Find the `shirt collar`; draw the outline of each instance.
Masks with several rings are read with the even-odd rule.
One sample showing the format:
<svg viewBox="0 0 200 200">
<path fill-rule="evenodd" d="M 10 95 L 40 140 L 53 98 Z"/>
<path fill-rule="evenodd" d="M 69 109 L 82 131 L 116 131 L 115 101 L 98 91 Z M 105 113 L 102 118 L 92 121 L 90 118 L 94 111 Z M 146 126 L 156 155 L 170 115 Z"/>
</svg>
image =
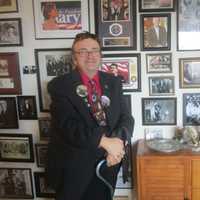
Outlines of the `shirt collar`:
<svg viewBox="0 0 200 200">
<path fill-rule="evenodd" d="M 88 74 L 86 74 L 82 72 L 80 72 L 81 79 L 85 85 L 87 85 L 89 81 L 90 80 L 91 80 L 87 75 Z M 96 82 L 94 83 L 99 83 L 99 73 L 98 72 L 93 76 L 92 80 L 94 81 Z"/>
</svg>

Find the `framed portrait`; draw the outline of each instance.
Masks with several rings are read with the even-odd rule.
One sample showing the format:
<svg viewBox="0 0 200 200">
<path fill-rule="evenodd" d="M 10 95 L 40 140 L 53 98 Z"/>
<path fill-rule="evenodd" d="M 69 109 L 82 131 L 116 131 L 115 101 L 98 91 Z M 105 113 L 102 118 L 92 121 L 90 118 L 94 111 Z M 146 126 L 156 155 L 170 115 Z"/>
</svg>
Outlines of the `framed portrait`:
<svg viewBox="0 0 200 200">
<path fill-rule="evenodd" d="M 177 120 L 176 107 L 176 98 L 142 98 L 142 117 L 143 125 L 176 125 Z"/>
<path fill-rule="evenodd" d="M 104 54 L 102 60 L 102 64 L 100 68 L 100 70 L 105 72 L 113 74 L 116 76 L 121 76 L 122 80 L 123 90 L 126 91 L 141 91 L 141 59 L 140 54 Z"/>
<path fill-rule="evenodd" d="M 50 129 L 51 121 L 50 117 L 42 117 L 38 119 L 39 124 L 39 128 L 40 140 L 48 141 L 48 140 L 50 136 Z"/>
<path fill-rule="evenodd" d="M 55 191 L 53 189 L 49 188 L 45 180 L 45 173 L 43 172 L 34 172 L 35 187 L 36 191 L 36 197 L 44 197 L 48 198 L 52 197 L 51 198 L 55 197 Z"/>
<path fill-rule="evenodd" d="M 172 72 L 172 54 L 170 53 L 156 53 L 152 54 L 146 54 L 146 61 L 147 73 L 168 73 Z"/>
<path fill-rule="evenodd" d="M 183 125 L 198 126 L 200 125 L 200 93 L 184 93 L 183 96 Z"/>
<path fill-rule="evenodd" d="M 171 15 L 168 13 L 164 13 L 162 14 L 141 14 L 141 23 L 140 21 L 141 27 L 141 50 L 146 51 L 170 50 L 171 46 Z"/>
<path fill-rule="evenodd" d="M 48 145 L 46 144 L 37 144 L 39 143 L 35 144 L 36 158 L 38 168 L 39 167 L 45 167 L 46 159 L 47 159 L 47 155 Z"/>
<path fill-rule="evenodd" d="M 0 129 L 17 129 L 18 127 L 18 120 L 16 104 L 16 98 L 14 97 L 0 97 Z"/>
<path fill-rule="evenodd" d="M 1 173 L 0 180 L 0 198 L 3 199 L 28 199 L 32 199 L 34 198 L 32 180 L 32 174 L 31 169 L 27 168 L 0 168 L 0 175 Z"/>
<path fill-rule="evenodd" d="M 71 60 L 71 49 L 35 49 L 35 53 L 36 65 L 38 67 L 37 74 L 37 80 L 38 84 L 39 96 L 40 111 L 43 112 L 49 112 L 50 98 L 47 91 L 47 85 L 50 80 L 57 76 L 70 72 L 72 67 Z"/>
<path fill-rule="evenodd" d="M 124 1 L 120 0 L 119 1 L 111 0 L 101 0 L 97 1 L 94 1 L 95 9 L 95 24 L 96 32 L 98 36 L 100 39 L 101 45 L 103 50 L 136 50 L 137 46 L 136 41 L 137 41 L 136 34 L 136 1 L 128 0 Z"/>
<path fill-rule="evenodd" d="M 4 133 L 6 134 L 1 133 L 0 136 L 0 161 L 15 162 L 34 162 L 33 150 L 33 146 L 32 135 L 30 134 L 10 134 Z"/>
<path fill-rule="evenodd" d="M 87 0 L 50 0 L 52 1 L 46 0 L 38 0 L 33 2 L 35 22 L 35 33 L 36 39 L 55 39 L 70 38 L 74 38 L 76 34 L 85 31 L 89 31 L 89 1 Z"/>
<path fill-rule="evenodd" d="M 200 50 L 200 36 L 199 38 L 200 30 L 200 4 L 199 0 L 180 0 L 178 1 L 177 2 L 177 50 L 182 51 L 196 50 Z"/>
<path fill-rule="evenodd" d="M 17 0 L 1 0 L 0 3 L 0 13 L 5 13 L 18 12 L 18 4 Z"/>
<path fill-rule="evenodd" d="M 18 111 L 19 119 L 26 120 L 37 119 L 37 109 L 35 96 L 17 96 Z"/>
<path fill-rule="evenodd" d="M 200 86 L 200 58 L 180 58 L 179 61 L 179 66 L 180 84 L 180 88 L 199 88 Z"/>
<path fill-rule="evenodd" d="M 114 195 L 113 200 L 129 200 L 128 196 L 115 196 Z"/>
<path fill-rule="evenodd" d="M 153 77 L 149 77 L 149 95 L 152 96 L 164 96 L 173 95 L 175 94 L 174 85 L 174 76 L 151 76 Z"/>
<path fill-rule="evenodd" d="M 22 32 L 21 19 L 19 18 L 2 18 L 4 19 L 0 19 L 0 36 L 1 34 L 0 41 L 0 47 L 11 46 L 21 46 L 23 45 Z"/>
<path fill-rule="evenodd" d="M 140 0 L 139 3 L 139 11 L 142 12 L 159 12 L 174 11 L 175 7 L 175 0 L 149 0 L 151 1 L 147 0 Z"/>
<path fill-rule="evenodd" d="M 19 62 L 18 53 L 14 52 L 8 52 L 4 53 L 0 53 L 0 95 L 7 94 L 21 94 L 21 83 L 19 66 Z"/>
</svg>

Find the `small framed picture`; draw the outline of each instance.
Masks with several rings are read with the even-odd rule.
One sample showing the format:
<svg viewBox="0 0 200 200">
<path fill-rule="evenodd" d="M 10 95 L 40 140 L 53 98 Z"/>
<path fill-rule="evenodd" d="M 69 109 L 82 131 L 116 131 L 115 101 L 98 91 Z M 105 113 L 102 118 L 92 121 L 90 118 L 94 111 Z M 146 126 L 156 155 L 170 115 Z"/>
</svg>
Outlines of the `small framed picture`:
<svg viewBox="0 0 200 200">
<path fill-rule="evenodd" d="M 39 97 L 40 111 L 44 112 L 48 112 L 49 111 L 50 99 L 49 95 L 47 91 L 47 85 L 50 80 L 57 76 L 70 72 L 72 68 L 71 55 L 71 49 L 35 49 L 35 52 L 36 66 L 38 66 L 37 75 L 38 87 L 39 93 Z"/>
<path fill-rule="evenodd" d="M 0 47 L 9 46 L 22 46 L 23 44 L 22 36 L 22 32 L 21 19 L 19 18 L 3 18 L 5 19 L 0 19 L 0 36 L 1 34 L 0 43 Z"/>
<path fill-rule="evenodd" d="M 96 31 L 100 39 L 101 45 L 104 51 L 105 50 L 136 50 L 137 45 L 136 42 L 136 20 L 137 16 L 136 15 L 136 1 L 128 0 L 124 1 L 120 0 L 121 1 L 109 0 L 100 0 L 98 1 L 94 1 L 95 9 L 95 23 Z"/>
<path fill-rule="evenodd" d="M 0 3 L 0 13 L 5 13 L 18 12 L 18 5 L 17 0 L 1 0 Z"/>
<path fill-rule="evenodd" d="M 33 150 L 33 146 L 32 135 L 30 134 L 5 134 L 1 133 L 0 136 L 0 161 L 15 162 L 34 162 Z"/>
<path fill-rule="evenodd" d="M 48 117 L 42 117 L 38 119 L 39 121 L 39 128 L 40 136 L 40 140 L 48 141 L 48 140 L 50 136 L 50 131 L 51 119 Z"/>
<path fill-rule="evenodd" d="M 180 73 L 179 71 L 180 77 L 180 88 L 199 88 L 200 86 L 200 58 L 180 58 L 179 61 L 179 65 Z"/>
<path fill-rule="evenodd" d="M 200 30 L 199 26 L 200 22 L 200 4 L 199 0 L 177 0 L 177 50 L 182 51 L 187 51 L 191 50 L 196 51 L 200 50 L 200 36 L 199 38 Z"/>
<path fill-rule="evenodd" d="M 35 25 L 35 33 L 36 39 L 55 39 L 70 38 L 74 38 L 76 34 L 85 31 L 89 31 L 89 0 L 74 0 L 76 1 L 68 0 L 38 0 L 33 2 L 34 9 Z"/>
<path fill-rule="evenodd" d="M 9 52 L 5 53 L 0 53 L 0 95 L 5 94 L 21 94 L 21 83 L 19 66 L 19 62 L 18 53 L 14 52 Z"/>
<path fill-rule="evenodd" d="M 102 71 L 113 74 L 116 76 L 121 76 L 122 80 L 123 90 L 126 91 L 141 91 L 141 61 L 140 54 L 104 54 L 103 56 L 101 68 L 100 67 L 101 71 Z"/>
<path fill-rule="evenodd" d="M 187 93 L 183 94 L 183 123 L 184 125 L 188 125 L 199 126 L 200 124 L 200 93 Z"/>
<path fill-rule="evenodd" d="M 32 199 L 34 198 L 32 180 L 32 174 L 31 169 L 27 168 L 0 168 L 0 193 L 0 198 L 3 199 Z"/>
<path fill-rule="evenodd" d="M 175 0 L 150 0 L 152 1 L 146 0 L 140 0 L 139 3 L 139 11 L 142 12 L 159 12 L 174 11 L 175 7 Z"/>
<path fill-rule="evenodd" d="M 142 98 L 142 115 L 143 125 L 176 125 L 177 120 L 176 107 L 176 98 Z"/>
<path fill-rule="evenodd" d="M 18 121 L 16 105 L 16 101 L 15 97 L 0 97 L 0 129 L 17 129 L 18 127 Z"/>
<path fill-rule="evenodd" d="M 36 191 L 36 197 L 42 197 L 51 198 L 55 197 L 55 191 L 53 189 L 49 188 L 45 180 L 45 173 L 43 172 L 34 172 L 35 187 Z"/>
<path fill-rule="evenodd" d="M 147 73 L 168 73 L 172 72 L 172 54 L 170 53 L 156 53 L 152 54 L 146 54 L 146 61 Z"/>
<path fill-rule="evenodd" d="M 17 96 L 18 109 L 19 119 L 28 120 L 33 119 L 37 119 L 37 109 L 35 96 Z"/>
<path fill-rule="evenodd" d="M 141 14 L 141 50 L 146 51 L 170 50 L 171 46 L 171 15 L 168 13 L 162 14 Z"/>
<path fill-rule="evenodd" d="M 36 156 L 37 166 L 40 167 L 45 167 L 46 159 L 47 159 L 47 155 L 48 145 L 46 144 L 35 144 Z"/>
<path fill-rule="evenodd" d="M 152 77 L 149 77 L 149 95 L 152 96 L 161 96 L 174 95 L 175 92 L 174 87 L 174 77 L 172 76 L 156 76 Z"/>
</svg>

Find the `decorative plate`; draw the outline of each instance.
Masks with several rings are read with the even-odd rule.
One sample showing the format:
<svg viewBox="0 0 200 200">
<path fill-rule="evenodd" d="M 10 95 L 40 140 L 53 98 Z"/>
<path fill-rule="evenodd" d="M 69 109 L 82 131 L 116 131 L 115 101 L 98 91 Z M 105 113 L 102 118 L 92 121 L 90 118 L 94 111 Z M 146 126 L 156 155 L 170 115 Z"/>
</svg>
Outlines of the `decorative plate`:
<svg viewBox="0 0 200 200">
<path fill-rule="evenodd" d="M 182 146 L 178 141 L 171 139 L 150 139 L 152 140 L 147 140 L 146 143 L 149 148 L 157 151 L 164 152 L 168 153 L 177 151 L 181 149 L 182 147 Z"/>
</svg>

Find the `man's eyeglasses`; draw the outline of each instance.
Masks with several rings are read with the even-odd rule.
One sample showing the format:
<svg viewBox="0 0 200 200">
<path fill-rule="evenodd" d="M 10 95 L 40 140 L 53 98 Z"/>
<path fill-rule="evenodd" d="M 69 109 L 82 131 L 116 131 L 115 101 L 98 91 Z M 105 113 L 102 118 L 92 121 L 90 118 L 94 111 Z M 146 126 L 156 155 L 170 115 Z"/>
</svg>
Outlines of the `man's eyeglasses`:
<svg viewBox="0 0 200 200">
<path fill-rule="evenodd" d="M 90 51 L 86 50 L 74 51 L 74 53 L 79 55 L 81 57 L 88 57 L 90 55 L 95 56 L 99 56 L 100 54 L 100 50 L 98 49 Z"/>
</svg>

